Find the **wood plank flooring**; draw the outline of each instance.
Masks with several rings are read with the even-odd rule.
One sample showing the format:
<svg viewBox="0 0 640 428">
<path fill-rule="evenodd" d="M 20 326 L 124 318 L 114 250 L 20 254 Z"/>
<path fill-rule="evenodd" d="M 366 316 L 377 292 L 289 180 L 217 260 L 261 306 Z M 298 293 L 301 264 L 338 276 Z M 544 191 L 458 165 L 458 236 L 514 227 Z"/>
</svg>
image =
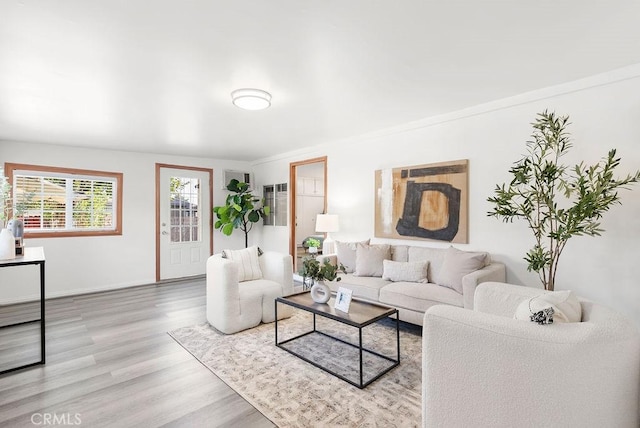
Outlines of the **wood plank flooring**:
<svg viewBox="0 0 640 428">
<path fill-rule="evenodd" d="M 113 427 L 274 427 L 272 423 L 168 336 L 167 331 L 205 321 L 205 285 L 203 279 L 146 286 L 46 301 L 47 364 L 10 373 L 0 376 L 0 427 L 66 426 Z M 39 358 L 37 347 L 39 324 L 28 324 L 19 328 L 0 329 L 0 358 L 0 369 L 6 369 L 11 358 Z M 21 307 L 0 307 L 0 325 L 34 310 L 34 304 Z M 44 424 L 46 416 L 59 423 Z"/>
</svg>

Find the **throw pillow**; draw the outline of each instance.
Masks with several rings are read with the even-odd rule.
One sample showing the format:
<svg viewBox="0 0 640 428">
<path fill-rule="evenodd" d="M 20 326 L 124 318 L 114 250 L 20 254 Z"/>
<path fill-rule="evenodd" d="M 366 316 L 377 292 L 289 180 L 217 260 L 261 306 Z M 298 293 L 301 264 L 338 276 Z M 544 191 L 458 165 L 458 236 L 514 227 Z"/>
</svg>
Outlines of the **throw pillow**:
<svg viewBox="0 0 640 428">
<path fill-rule="evenodd" d="M 561 291 L 547 292 L 521 302 L 517 308 L 514 317 L 516 319 L 537 322 L 541 324 L 580 322 L 582 317 L 582 307 L 576 295 L 571 290 L 563 290 Z"/>
<path fill-rule="evenodd" d="M 442 286 L 452 289 L 461 294 L 463 293 L 462 282 L 462 278 L 466 275 L 484 267 L 486 261 L 487 253 L 481 252 L 470 252 L 459 250 L 451 246 L 446 250 L 442 266 L 441 267 L 437 283 Z"/>
<path fill-rule="evenodd" d="M 383 270 L 382 279 L 389 280 L 395 282 L 403 281 L 410 282 L 428 282 L 427 279 L 428 261 L 408 262 L 398 262 L 390 260 L 383 260 Z"/>
<path fill-rule="evenodd" d="M 258 256 L 262 256 L 264 253 L 264 251 L 258 246 L 257 248 Z M 226 251 L 233 251 L 231 250 L 223 250 L 221 253 L 222 258 L 228 258 L 225 252 Z"/>
<path fill-rule="evenodd" d="M 241 282 L 251 280 L 260 279 L 262 278 L 262 274 L 258 257 L 261 252 L 257 246 L 253 246 L 240 250 L 222 250 L 222 257 L 232 260 L 238 263 L 238 281 Z"/>
<path fill-rule="evenodd" d="M 358 244 L 367 245 L 369 244 L 369 239 L 364 241 L 356 242 L 347 242 L 335 241 L 336 253 L 339 262 L 344 265 L 347 273 L 353 273 L 355 269 L 356 263 L 356 252 Z"/>
<path fill-rule="evenodd" d="M 354 272 L 354 276 L 370 276 L 381 277 L 383 272 L 383 261 L 391 257 L 389 245 L 368 245 L 358 244 L 356 251 L 356 267 Z"/>
<path fill-rule="evenodd" d="M 408 253 L 409 247 L 404 245 L 392 245 L 391 248 L 391 260 L 399 262 L 407 262 L 408 260 Z"/>
</svg>

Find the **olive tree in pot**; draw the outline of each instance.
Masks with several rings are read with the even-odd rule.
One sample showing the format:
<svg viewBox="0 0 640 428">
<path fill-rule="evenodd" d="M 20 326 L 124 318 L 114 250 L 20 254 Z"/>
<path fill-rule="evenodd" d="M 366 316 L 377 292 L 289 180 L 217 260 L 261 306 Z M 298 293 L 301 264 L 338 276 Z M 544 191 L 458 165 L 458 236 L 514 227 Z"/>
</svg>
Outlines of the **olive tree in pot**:
<svg viewBox="0 0 640 428">
<path fill-rule="evenodd" d="M 568 152 L 572 145 L 568 132 L 568 116 L 557 116 L 552 112 L 545 111 L 538 114 L 533 126 L 532 140 L 527 142 L 528 153 L 508 170 L 513 177 L 510 183 L 496 186 L 493 197 L 487 199 L 494 207 L 487 214 L 510 223 L 516 218 L 525 220 L 533 233 L 535 240 L 533 248 L 528 251 L 524 259 L 528 264 L 528 270 L 537 272 L 546 290 L 554 290 L 556 274 L 560 257 L 569 239 L 574 236 L 599 236 L 603 230 L 598 220 L 615 204 L 620 204 L 618 189 L 628 189 L 629 185 L 640 180 L 640 170 L 623 178 L 614 178 L 614 170 L 621 164 L 614 148 L 597 164 L 588 167 L 582 162 L 571 168 L 560 163 L 560 158 Z"/>
<path fill-rule="evenodd" d="M 214 227 L 219 230 L 224 234 L 228 236 L 232 234 L 233 230 L 238 228 L 244 232 L 245 236 L 245 248 L 248 247 L 248 235 L 254 224 L 269 215 L 271 209 L 267 206 L 264 206 L 264 199 L 253 195 L 249 190 L 248 184 L 234 179 L 227 185 L 227 189 L 231 192 L 226 199 L 225 205 L 213 207 L 213 211 L 217 218 Z"/>
</svg>

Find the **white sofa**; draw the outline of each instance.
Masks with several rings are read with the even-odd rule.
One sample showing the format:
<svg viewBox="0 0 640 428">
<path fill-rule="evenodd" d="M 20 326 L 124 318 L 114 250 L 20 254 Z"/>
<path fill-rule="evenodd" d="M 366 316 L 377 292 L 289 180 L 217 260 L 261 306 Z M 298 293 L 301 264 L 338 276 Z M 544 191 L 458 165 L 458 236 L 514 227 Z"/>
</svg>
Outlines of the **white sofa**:
<svg viewBox="0 0 640 428">
<path fill-rule="evenodd" d="M 486 283 L 478 286 L 475 295 L 475 307 L 473 311 L 442 305 L 432 307 L 425 313 L 423 329 L 423 427 L 487 426 L 496 427 L 598 427 L 637 428 L 640 424 L 638 410 L 640 382 L 640 336 L 636 327 L 623 316 L 608 308 L 580 299 L 582 322 L 543 324 L 513 319 L 519 304 L 545 292 L 540 289 L 497 283 Z"/>
<path fill-rule="evenodd" d="M 253 270 L 258 273 L 252 276 L 260 278 L 248 280 L 241 280 L 244 273 L 240 262 L 225 258 L 220 254 L 213 255 L 207 260 L 206 273 L 206 313 L 208 322 L 214 327 L 225 334 L 231 334 L 246 329 L 254 327 L 261 323 L 269 323 L 275 321 L 275 298 L 287 295 L 293 294 L 292 258 L 290 255 L 267 251 L 258 256 L 257 247 L 250 247 L 247 252 L 253 251 L 252 260 L 242 257 L 247 265 L 247 272 L 254 263 Z M 291 316 L 292 311 L 288 306 L 284 306 L 277 311 L 279 319 Z M 241 250 L 236 253 L 245 252 Z"/>
<path fill-rule="evenodd" d="M 368 240 L 360 243 L 348 243 L 336 242 L 337 253 L 317 257 L 321 261 L 328 259 L 333 263 L 342 263 L 347 266 L 350 273 L 341 276 L 341 281 L 326 282 L 334 293 L 340 286 L 353 290 L 353 297 L 372 302 L 380 303 L 398 308 L 400 320 L 422 326 L 425 311 L 433 305 L 443 304 L 472 309 L 474 293 L 478 284 L 488 281 L 506 281 L 506 270 L 502 263 L 492 262 L 488 253 L 463 251 L 452 248 L 436 248 L 402 245 L 389 245 L 389 260 L 399 263 L 393 266 L 402 268 L 404 264 L 427 261 L 426 282 L 419 282 L 384 279 L 385 267 L 382 261 L 378 260 L 380 265 L 377 272 L 370 267 L 363 272 L 358 273 L 360 251 L 367 246 Z M 480 261 L 476 269 L 468 262 L 471 258 Z"/>
</svg>

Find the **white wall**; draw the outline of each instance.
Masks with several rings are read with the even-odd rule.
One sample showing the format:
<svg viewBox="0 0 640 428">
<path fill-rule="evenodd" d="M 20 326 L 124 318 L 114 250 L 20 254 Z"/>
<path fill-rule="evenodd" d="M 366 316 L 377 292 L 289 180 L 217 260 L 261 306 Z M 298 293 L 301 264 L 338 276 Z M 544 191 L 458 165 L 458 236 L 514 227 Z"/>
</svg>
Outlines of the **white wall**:
<svg viewBox="0 0 640 428">
<path fill-rule="evenodd" d="M 491 251 L 494 258 L 506 264 L 509 282 L 531 286 L 540 286 L 537 275 L 528 273 L 522 257 L 533 244 L 533 237 L 524 223 L 505 224 L 485 214 L 491 207 L 486 201 L 496 184 L 509 180 L 508 169 L 525 151 L 525 142 L 529 139 L 535 114 L 547 109 L 571 116 L 574 150 L 565 160 L 569 165 L 580 162 L 595 163 L 613 147 L 623 159 L 618 174 L 624 174 L 640 168 L 640 66 L 633 66 L 613 72 L 430 119 L 363 137 L 337 142 L 310 150 L 286 154 L 256 162 L 254 168 L 255 175 L 261 182 L 280 182 L 288 180 L 289 163 L 323 155 L 328 156 L 328 212 L 340 215 L 340 232 L 331 235 L 338 239 L 355 240 L 374 236 L 374 171 L 378 169 L 423 164 L 469 158 L 469 244 L 458 247 Z M 620 191 L 622 205 L 614 207 L 601 222 L 606 232 L 600 237 L 578 237 L 571 240 L 562 255 L 557 280 L 556 289 L 572 289 L 582 296 L 622 311 L 640 325 L 640 275 L 634 268 L 640 253 L 637 240 L 640 236 L 640 185 L 631 191 Z M 288 252 L 288 228 L 263 228 L 261 240 L 264 248 Z M 448 244 L 424 241 L 410 241 L 419 245 L 444 246 Z"/>
<path fill-rule="evenodd" d="M 223 204 L 227 193 L 221 189 L 223 169 L 247 170 L 250 166 L 245 162 L 87 149 L 71 147 L 0 141 L 0 163 L 8 162 L 106 171 L 123 173 L 123 232 L 122 236 L 94 237 L 47 238 L 24 240 L 27 246 L 43 246 L 46 254 L 46 289 L 48 297 L 53 297 L 151 283 L 155 282 L 155 163 L 162 163 L 210 168 L 214 169 L 214 205 Z M 0 268 L 0 304 L 24 300 L 38 295 L 37 269 L 25 267 L 19 273 L 17 268 Z M 214 253 L 226 248 L 243 248 L 244 244 L 242 233 L 238 230 L 230 238 L 214 231 Z"/>
<path fill-rule="evenodd" d="M 525 152 L 524 144 L 531 134 L 530 123 L 538 112 L 546 108 L 571 117 L 575 148 L 566 162 L 595 162 L 614 146 L 622 158 L 620 174 L 640 169 L 640 106 L 640 65 L 626 69 L 413 123 L 367 136 L 327 144 L 317 148 L 284 154 L 253 164 L 257 190 L 265 184 L 289 182 L 289 162 L 328 155 L 328 213 L 340 214 L 341 230 L 334 236 L 345 241 L 372 237 L 374 216 L 374 171 L 378 169 L 469 158 L 470 174 L 469 243 L 461 248 L 489 250 L 498 261 L 506 262 L 509 282 L 539 287 L 537 276 L 527 272 L 522 256 L 533 243 L 530 232 L 523 223 L 504 224 L 485 215 L 490 206 L 486 201 L 495 185 L 509 179 L 507 168 Z M 222 169 L 245 169 L 250 166 L 244 162 L 144 154 L 0 141 L 0 161 L 124 172 L 124 216 L 123 235 L 111 237 L 31 239 L 26 242 L 30 246 L 44 246 L 47 256 L 47 296 L 52 297 L 150 283 L 155 279 L 155 162 L 214 168 L 214 205 L 222 204 L 226 195 L 220 188 Z M 606 231 L 602 237 L 572 238 L 561 259 L 557 289 L 574 289 L 581 295 L 620 310 L 640 325 L 640 287 L 634 267 L 639 253 L 637 239 L 640 235 L 640 185 L 633 190 L 621 192 L 622 205 L 614 207 L 601 222 Z M 37 272 L 33 268 L 26 277 L 13 269 L 0 269 L 0 304 L 37 296 Z M 289 227 L 274 227 L 258 227 L 250 234 L 250 241 L 261 245 L 264 249 L 288 252 Z M 214 233 L 214 250 L 243 247 L 241 232 L 227 237 Z M 418 245 L 447 246 L 443 243 L 410 241 Z"/>
</svg>

